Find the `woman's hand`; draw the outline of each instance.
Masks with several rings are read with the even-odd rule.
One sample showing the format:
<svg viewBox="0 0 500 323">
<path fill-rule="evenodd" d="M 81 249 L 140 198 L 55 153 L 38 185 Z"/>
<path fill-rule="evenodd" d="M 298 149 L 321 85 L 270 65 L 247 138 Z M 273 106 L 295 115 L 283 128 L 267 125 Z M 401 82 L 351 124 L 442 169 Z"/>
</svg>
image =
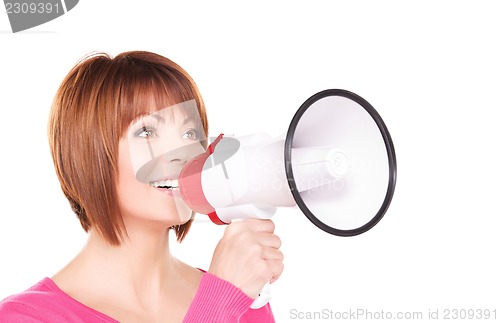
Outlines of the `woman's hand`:
<svg viewBox="0 0 500 323">
<path fill-rule="evenodd" d="M 274 233 L 274 224 L 271 220 L 253 219 L 249 219 L 242 221 L 235 221 L 228 225 L 214 252 L 209 272 L 231 283 L 240 289 L 250 297 L 255 299 L 266 283 L 268 282 L 272 283 L 278 279 L 283 270 L 283 254 L 279 249 L 281 245 L 281 240 Z"/>
</svg>

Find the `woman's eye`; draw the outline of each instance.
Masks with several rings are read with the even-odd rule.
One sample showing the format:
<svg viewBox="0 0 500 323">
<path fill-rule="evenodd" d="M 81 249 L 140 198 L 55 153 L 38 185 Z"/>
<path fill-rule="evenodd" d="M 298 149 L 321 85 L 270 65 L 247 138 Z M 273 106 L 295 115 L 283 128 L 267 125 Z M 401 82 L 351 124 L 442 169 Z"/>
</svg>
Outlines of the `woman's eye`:
<svg viewBox="0 0 500 323">
<path fill-rule="evenodd" d="M 185 139 L 190 140 L 194 140 L 198 139 L 198 133 L 195 129 L 191 129 L 183 133 L 182 138 Z"/>
<path fill-rule="evenodd" d="M 156 131 L 156 129 L 148 127 L 142 127 L 142 128 L 138 130 L 135 134 L 136 137 L 147 138 L 151 139 L 152 138 L 156 138 L 158 135 Z"/>
</svg>

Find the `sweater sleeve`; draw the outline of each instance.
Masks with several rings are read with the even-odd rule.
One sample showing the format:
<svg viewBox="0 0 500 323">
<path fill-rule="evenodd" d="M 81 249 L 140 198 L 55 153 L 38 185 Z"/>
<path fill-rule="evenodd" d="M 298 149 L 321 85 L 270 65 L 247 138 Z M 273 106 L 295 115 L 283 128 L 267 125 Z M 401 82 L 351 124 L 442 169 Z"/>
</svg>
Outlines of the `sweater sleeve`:
<svg viewBox="0 0 500 323">
<path fill-rule="evenodd" d="M 198 289 L 192 302 L 184 318 L 183 323 L 217 322 L 224 323 L 238 323 L 243 316 L 242 322 L 252 322 L 243 317 L 254 316 L 260 320 L 254 322 L 274 322 L 273 316 L 268 304 L 260 310 L 250 310 L 253 299 L 248 296 L 243 292 L 232 284 L 209 273 L 205 272 L 202 276 Z"/>
</svg>

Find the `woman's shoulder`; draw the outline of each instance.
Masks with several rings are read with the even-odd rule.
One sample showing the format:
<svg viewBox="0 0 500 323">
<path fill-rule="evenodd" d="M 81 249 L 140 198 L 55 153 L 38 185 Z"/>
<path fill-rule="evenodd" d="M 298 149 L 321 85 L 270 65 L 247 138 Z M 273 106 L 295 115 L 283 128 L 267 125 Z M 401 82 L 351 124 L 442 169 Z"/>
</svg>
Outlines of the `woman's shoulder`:
<svg viewBox="0 0 500 323">
<path fill-rule="evenodd" d="M 21 321 L 21 319 L 25 320 L 29 318 L 29 322 L 43 321 L 45 312 L 39 309 L 50 307 L 50 304 L 54 302 L 55 295 L 47 284 L 48 278 L 44 278 L 33 286 L 22 292 L 10 296 L 1 301 L 0 302 L 0 316 L 7 321 Z"/>
<path fill-rule="evenodd" d="M 0 302 L 0 316 L 3 322 L 103 322 L 114 322 L 105 319 L 100 313 L 94 312 L 90 309 L 79 303 L 61 290 L 57 286 L 50 278 L 46 277 L 28 289 L 20 293 L 9 296 Z"/>
<path fill-rule="evenodd" d="M 2 309 L 6 306 L 12 306 L 12 304 L 34 304 L 38 303 L 41 299 L 46 300 L 47 296 L 54 297 L 55 295 L 54 291 L 50 287 L 50 278 L 46 277 L 31 287 L 24 291 L 13 295 L 9 296 L 0 302 L 0 309 Z"/>
</svg>

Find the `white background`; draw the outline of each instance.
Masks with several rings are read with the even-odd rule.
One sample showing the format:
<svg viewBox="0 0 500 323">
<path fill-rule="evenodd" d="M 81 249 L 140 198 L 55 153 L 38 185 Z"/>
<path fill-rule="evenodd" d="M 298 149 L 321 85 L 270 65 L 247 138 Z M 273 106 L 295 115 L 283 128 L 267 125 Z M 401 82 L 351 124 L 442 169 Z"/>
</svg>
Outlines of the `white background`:
<svg viewBox="0 0 500 323">
<path fill-rule="evenodd" d="M 46 122 L 51 100 L 60 82 L 76 61 L 88 52 L 99 50 L 115 55 L 128 50 L 150 50 L 170 58 L 185 68 L 197 82 L 207 105 L 212 133 L 246 134 L 261 131 L 276 135 L 284 133 L 297 108 L 312 94 L 328 88 L 343 88 L 361 95 L 379 111 L 391 133 L 398 158 L 398 180 L 393 202 L 384 219 L 372 230 L 358 237 L 345 238 L 329 235 L 315 228 L 297 209 L 280 209 L 274 219 L 282 241 L 286 268 L 280 280 L 273 285 L 272 307 L 278 322 L 299 321 L 290 317 L 290 311 L 345 311 L 363 309 L 374 312 L 422 311 L 425 319 L 429 309 L 495 309 L 500 317 L 499 205 L 500 63 L 498 5 L 493 1 L 254 1 L 243 4 L 217 1 L 111 1 L 83 0 L 68 14 L 25 32 L 12 34 L 6 13 L 0 12 L 0 171 L 0 299 L 23 290 L 60 269 L 79 251 L 86 238 L 62 194 L 53 169 L 46 137 Z M 195 266 L 207 269 L 214 246 L 224 229 L 205 221 L 198 221 L 182 245 L 173 247 L 177 256 Z"/>
</svg>

